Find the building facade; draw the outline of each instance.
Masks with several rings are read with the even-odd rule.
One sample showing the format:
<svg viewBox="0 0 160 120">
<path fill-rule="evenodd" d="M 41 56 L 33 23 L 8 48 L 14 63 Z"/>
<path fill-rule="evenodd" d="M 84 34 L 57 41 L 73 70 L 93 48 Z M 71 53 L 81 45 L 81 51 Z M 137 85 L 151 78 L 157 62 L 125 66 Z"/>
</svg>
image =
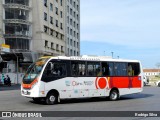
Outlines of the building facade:
<svg viewBox="0 0 160 120">
<path fill-rule="evenodd" d="M 30 64 L 35 61 L 38 57 L 46 55 L 50 55 L 57 56 L 57 55 L 76 56 L 80 55 L 80 0 L 0 0 L 0 46 L 2 43 L 5 48 L 8 44 L 10 47 L 10 52 L 6 52 L 2 51 L 2 47 L 0 47 L 0 73 L 24 73 Z"/>
<path fill-rule="evenodd" d="M 76 55 L 74 56 L 80 55 L 80 0 L 1 0 L 0 3 L 0 43 L 8 44 L 13 52 L 26 51 L 32 51 L 37 52 L 40 56 L 45 55 L 64 55 L 71 56 Z"/>
<path fill-rule="evenodd" d="M 43 55 L 65 55 L 65 1 L 63 0 L 32 0 L 32 4 L 33 20 L 32 31 L 33 29 L 33 36 L 32 50 L 37 52 Z"/>
<path fill-rule="evenodd" d="M 66 0 L 66 15 L 65 13 L 66 17 L 65 16 L 66 20 L 66 36 L 65 34 L 66 38 L 66 55 L 69 56 L 79 56 L 80 54 L 80 0 Z"/>
<path fill-rule="evenodd" d="M 2 3 L 1 7 L 2 11 L 2 18 L 3 24 L 2 28 L 4 40 L 3 42 L 8 45 L 10 45 L 10 48 L 15 52 L 14 50 L 18 51 L 19 50 L 30 50 L 30 46 L 32 37 L 32 33 L 31 28 L 32 30 L 31 15 L 31 4 L 30 0 L 3 0 Z"/>
</svg>

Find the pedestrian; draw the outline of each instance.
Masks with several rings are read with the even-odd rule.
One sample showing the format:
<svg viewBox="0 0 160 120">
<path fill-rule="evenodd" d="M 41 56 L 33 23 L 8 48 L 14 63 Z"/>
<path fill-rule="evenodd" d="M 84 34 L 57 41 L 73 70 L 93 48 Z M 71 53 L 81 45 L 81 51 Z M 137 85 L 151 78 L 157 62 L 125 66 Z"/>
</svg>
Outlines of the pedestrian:
<svg viewBox="0 0 160 120">
<path fill-rule="evenodd" d="M 8 87 L 9 86 L 11 86 L 11 81 L 9 76 L 7 75 L 6 79 Z"/>
</svg>

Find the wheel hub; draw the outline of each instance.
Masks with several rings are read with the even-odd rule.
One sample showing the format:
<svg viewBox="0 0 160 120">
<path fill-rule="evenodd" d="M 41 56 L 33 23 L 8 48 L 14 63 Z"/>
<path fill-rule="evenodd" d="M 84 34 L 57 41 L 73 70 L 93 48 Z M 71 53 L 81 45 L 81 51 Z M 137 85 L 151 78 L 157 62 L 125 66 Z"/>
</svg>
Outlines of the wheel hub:
<svg viewBox="0 0 160 120">
<path fill-rule="evenodd" d="M 55 100 L 55 96 L 50 96 L 50 101 L 54 102 Z"/>
<path fill-rule="evenodd" d="M 116 99 L 117 98 L 117 94 L 116 93 L 112 93 L 111 95 L 112 99 Z"/>
</svg>

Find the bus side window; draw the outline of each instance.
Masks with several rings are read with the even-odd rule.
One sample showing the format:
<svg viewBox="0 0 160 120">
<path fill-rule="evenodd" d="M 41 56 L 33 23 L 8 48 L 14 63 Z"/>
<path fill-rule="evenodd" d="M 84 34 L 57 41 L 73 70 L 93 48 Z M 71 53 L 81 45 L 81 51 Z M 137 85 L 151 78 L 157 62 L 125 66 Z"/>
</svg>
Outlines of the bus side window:
<svg viewBox="0 0 160 120">
<path fill-rule="evenodd" d="M 108 76 L 109 74 L 109 66 L 107 62 L 102 62 L 102 75 L 104 76 Z"/>
<path fill-rule="evenodd" d="M 128 72 L 127 74 L 127 64 L 124 62 L 115 62 L 114 65 L 115 70 L 114 68 L 115 72 L 115 75 L 118 76 L 127 76 Z"/>
<path fill-rule="evenodd" d="M 132 65 L 130 65 L 132 64 L 128 65 L 128 75 L 130 76 L 134 75 L 131 73 L 133 72 L 132 69 Z"/>
<path fill-rule="evenodd" d="M 55 61 L 54 66 L 52 69 L 52 74 L 55 76 L 65 76 L 66 74 L 66 64 L 64 63 L 58 62 L 56 62 Z"/>
<path fill-rule="evenodd" d="M 140 64 L 138 63 L 128 63 L 128 76 L 135 76 L 139 75 L 140 71 Z"/>
<path fill-rule="evenodd" d="M 111 62 L 106 63 L 108 64 L 108 74 L 109 76 L 113 76 L 114 74 L 114 64 L 115 63 Z"/>
<path fill-rule="evenodd" d="M 77 76 L 79 71 L 78 70 L 78 63 L 73 61 L 71 63 L 71 75 L 73 76 Z"/>
<path fill-rule="evenodd" d="M 86 69 L 85 64 L 86 63 L 81 63 L 77 64 L 79 65 L 79 75 L 81 76 L 85 76 L 86 75 L 85 71 L 86 71 L 85 67 Z"/>
<path fill-rule="evenodd" d="M 96 63 L 95 66 L 96 77 L 97 76 L 102 76 L 102 71 L 101 70 L 100 63 Z"/>
</svg>

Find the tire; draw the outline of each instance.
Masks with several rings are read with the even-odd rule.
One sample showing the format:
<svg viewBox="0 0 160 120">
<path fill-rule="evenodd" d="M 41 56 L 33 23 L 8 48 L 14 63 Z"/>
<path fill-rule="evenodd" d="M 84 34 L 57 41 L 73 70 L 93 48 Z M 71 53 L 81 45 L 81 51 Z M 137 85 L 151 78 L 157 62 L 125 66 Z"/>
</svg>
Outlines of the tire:
<svg viewBox="0 0 160 120">
<path fill-rule="evenodd" d="M 160 81 L 158 84 L 158 87 L 160 87 Z"/>
<path fill-rule="evenodd" d="M 115 101 L 119 99 L 119 94 L 117 90 L 112 90 L 110 93 L 109 99 L 112 101 Z"/>
<path fill-rule="evenodd" d="M 58 101 L 58 95 L 54 93 L 49 93 L 46 98 L 46 104 L 49 105 L 53 105 L 57 103 Z"/>
</svg>

